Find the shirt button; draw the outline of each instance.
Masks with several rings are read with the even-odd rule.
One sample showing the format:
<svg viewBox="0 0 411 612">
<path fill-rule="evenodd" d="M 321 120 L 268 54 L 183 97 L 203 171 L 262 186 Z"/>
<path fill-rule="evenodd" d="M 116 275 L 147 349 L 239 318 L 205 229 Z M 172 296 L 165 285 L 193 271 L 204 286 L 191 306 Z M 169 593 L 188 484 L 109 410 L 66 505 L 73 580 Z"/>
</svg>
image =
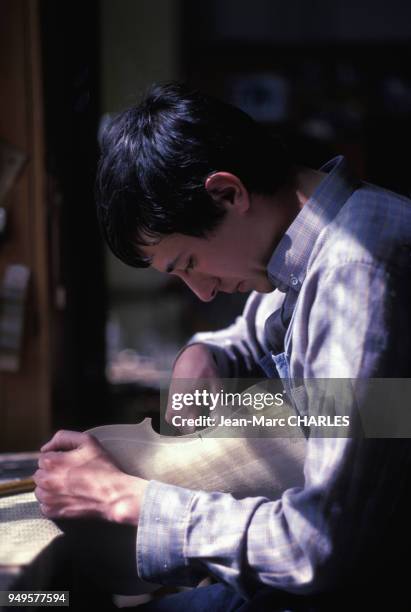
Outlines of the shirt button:
<svg viewBox="0 0 411 612">
<path fill-rule="evenodd" d="M 291 283 L 293 286 L 297 286 L 299 284 L 299 280 L 298 279 L 295 275 L 291 274 L 290 277 Z"/>
</svg>

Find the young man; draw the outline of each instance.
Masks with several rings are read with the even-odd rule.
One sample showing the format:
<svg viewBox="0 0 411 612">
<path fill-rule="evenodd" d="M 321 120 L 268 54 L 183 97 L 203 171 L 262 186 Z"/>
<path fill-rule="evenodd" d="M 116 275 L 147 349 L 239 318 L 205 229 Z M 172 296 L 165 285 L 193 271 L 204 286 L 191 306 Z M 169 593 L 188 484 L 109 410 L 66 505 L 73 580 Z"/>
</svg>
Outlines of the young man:
<svg viewBox="0 0 411 612">
<path fill-rule="evenodd" d="M 242 316 L 227 331 L 199 335 L 177 357 L 173 377 L 187 379 L 254 376 L 282 377 L 293 395 L 298 379 L 337 379 L 406 378 L 410 376 L 411 330 L 411 207 L 408 199 L 360 181 L 351 175 L 342 157 L 330 161 L 318 171 L 295 166 L 277 142 L 243 112 L 178 84 L 153 88 L 141 105 L 118 115 L 106 133 L 98 176 L 98 205 L 102 228 L 113 253 L 134 267 L 150 265 L 164 273 L 177 275 L 205 302 L 220 292 L 252 291 Z M 82 433 L 59 432 L 43 448 L 36 479 L 36 493 L 46 517 L 99 516 L 107 520 L 138 525 L 136 557 L 139 575 L 148 581 L 191 586 L 210 573 L 222 583 L 203 592 L 201 588 L 146 609 L 174 610 L 186 604 L 191 610 L 260 609 L 269 599 L 269 609 L 292 608 L 292 596 L 305 598 L 333 590 L 347 593 L 352 602 L 354 584 L 360 584 L 369 598 L 384 582 L 391 592 L 404 581 L 397 559 L 400 549 L 409 550 L 406 504 L 411 472 L 411 444 L 408 439 L 366 438 L 354 417 L 349 435 L 342 437 L 312 436 L 308 438 L 304 488 L 290 488 L 275 502 L 260 497 L 237 500 L 225 493 L 196 492 L 157 482 L 149 482 L 121 473 L 97 442 Z M 294 594 L 281 604 L 282 593 Z M 296 412 L 304 409 L 296 400 Z"/>
</svg>

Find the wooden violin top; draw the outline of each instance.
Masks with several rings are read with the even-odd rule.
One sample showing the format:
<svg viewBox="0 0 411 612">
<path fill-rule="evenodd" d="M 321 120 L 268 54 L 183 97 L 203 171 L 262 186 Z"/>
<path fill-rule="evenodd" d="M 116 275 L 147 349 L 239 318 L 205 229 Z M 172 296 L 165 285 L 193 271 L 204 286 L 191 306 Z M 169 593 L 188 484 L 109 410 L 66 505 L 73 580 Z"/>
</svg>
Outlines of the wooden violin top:
<svg viewBox="0 0 411 612">
<path fill-rule="evenodd" d="M 264 496 L 274 500 L 287 488 L 303 485 L 303 469 L 306 447 L 306 441 L 303 436 L 294 438 L 264 437 L 233 437 L 227 427 L 227 437 L 223 437 L 224 431 L 219 430 L 219 435 L 215 438 L 215 432 L 205 430 L 189 435 L 174 437 L 162 436 L 153 430 L 150 419 L 145 419 L 142 423 L 130 425 L 112 425 L 99 427 L 89 430 L 112 455 L 121 469 L 130 474 L 192 489 L 200 490 L 230 492 L 237 497 Z"/>
</svg>

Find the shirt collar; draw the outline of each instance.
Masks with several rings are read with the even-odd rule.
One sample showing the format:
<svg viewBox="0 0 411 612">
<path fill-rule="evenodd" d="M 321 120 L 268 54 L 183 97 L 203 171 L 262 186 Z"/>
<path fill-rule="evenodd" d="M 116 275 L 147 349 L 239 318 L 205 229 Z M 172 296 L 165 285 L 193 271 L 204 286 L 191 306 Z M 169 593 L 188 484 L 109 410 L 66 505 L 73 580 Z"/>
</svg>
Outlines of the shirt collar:
<svg viewBox="0 0 411 612">
<path fill-rule="evenodd" d="M 321 167 L 320 171 L 328 173 L 305 204 L 285 233 L 270 259 L 267 268 L 268 275 L 275 287 L 284 292 L 290 288 L 299 291 L 305 277 L 309 258 L 315 243 L 320 233 L 335 217 L 346 201 L 359 185 L 359 180 L 352 176 L 349 171 L 344 156 L 337 156 Z"/>
</svg>

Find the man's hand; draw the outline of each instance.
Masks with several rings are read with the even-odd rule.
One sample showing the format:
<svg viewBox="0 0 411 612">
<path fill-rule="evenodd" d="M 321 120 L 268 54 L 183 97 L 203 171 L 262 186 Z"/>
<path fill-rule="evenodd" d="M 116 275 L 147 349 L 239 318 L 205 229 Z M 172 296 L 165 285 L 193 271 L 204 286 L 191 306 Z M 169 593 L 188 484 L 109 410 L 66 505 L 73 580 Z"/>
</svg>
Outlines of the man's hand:
<svg viewBox="0 0 411 612">
<path fill-rule="evenodd" d="M 36 484 L 35 493 L 44 515 L 50 518 L 72 518 L 95 517 L 119 523 L 137 525 L 143 496 L 148 481 L 128 475 L 120 470 L 98 441 L 88 434 L 63 430 L 56 433 L 51 440 L 42 447 L 39 468 L 33 477 Z"/>
<path fill-rule="evenodd" d="M 166 422 L 172 425 L 172 417 L 177 414 L 184 418 L 195 418 L 200 415 L 208 415 L 208 410 L 201 406 L 187 406 L 178 411 L 174 410 L 172 406 L 172 397 L 173 393 L 189 393 L 195 390 L 197 381 L 205 382 L 201 379 L 207 379 L 207 389 L 214 392 L 221 389 L 221 384 L 217 367 L 211 352 L 207 346 L 202 344 L 194 344 L 186 348 L 181 354 L 175 363 L 172 376 L 167 408 L 165 416 Z M 186 426 L 178 429 L 182 433 L 191 433 L 195 431 L 196 427 Z"/>
</svg>

